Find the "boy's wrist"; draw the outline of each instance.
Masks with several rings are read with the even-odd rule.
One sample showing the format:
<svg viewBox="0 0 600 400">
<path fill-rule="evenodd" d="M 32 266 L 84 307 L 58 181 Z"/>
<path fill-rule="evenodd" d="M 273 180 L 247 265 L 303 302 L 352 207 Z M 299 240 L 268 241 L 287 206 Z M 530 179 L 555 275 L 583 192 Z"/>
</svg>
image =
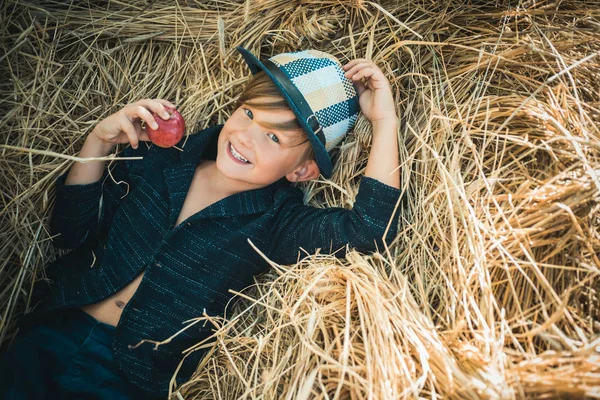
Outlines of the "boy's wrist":
<svg viewBox="0 0 600 400">
<path fill-rule="evenodd" d="M 111 153 L 111 151 L 115 144 L 113 144 L 103 141 L 97 137 L 93 131 L 87 136 L 84 146 L 89 152 L 90 150 L 94 153 L 98 153 L 94 156 L 105 156 Z"/>
<path fill-rule="evenodd" d="M 371 121 L 371 125 L 372 124 L 374 128 L 384 126 L 388 127 L 389 126 L 393 125 L 397 125 L 397 116 L 389 116 L 391 117 L 387 117 Z"/>
<path fill-rule="evenodd" d="M 386 118 L 381 120 L 372 121 L 372 125 L 373 137 L 374 140 L 379 137 L 385 138 L 397 135 L 397 131 L 398 123 L 396 118 Z"/>
</svg>

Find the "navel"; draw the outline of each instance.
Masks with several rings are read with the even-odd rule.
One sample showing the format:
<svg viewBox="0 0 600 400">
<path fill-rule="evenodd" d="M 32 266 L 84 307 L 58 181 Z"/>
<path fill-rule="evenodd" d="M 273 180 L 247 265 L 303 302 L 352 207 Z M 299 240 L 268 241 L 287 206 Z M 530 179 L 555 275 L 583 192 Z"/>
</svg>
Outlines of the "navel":
<svg viewBox="0 0 600 400">
<path fill-rule="evenodd" d="M 120 309 L 123 309 L 125 307 L 126 303 L 120 300 L 116 300 L 115 303 Z"/>
</svg>

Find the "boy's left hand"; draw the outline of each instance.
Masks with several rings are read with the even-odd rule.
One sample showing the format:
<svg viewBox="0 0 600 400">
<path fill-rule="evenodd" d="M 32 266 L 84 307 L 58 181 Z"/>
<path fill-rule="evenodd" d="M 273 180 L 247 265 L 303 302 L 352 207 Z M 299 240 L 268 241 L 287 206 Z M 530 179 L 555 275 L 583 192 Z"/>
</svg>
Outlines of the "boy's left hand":
<svg viewBox="0 0 600 400">
<path fill-rule="evenodd" d="M 396 114 L 394 101 L 389 82 L 381 70 L 376 65 L 373 61 L 365 59 L 359 58 L 350 61 L 342 67 L 346 71 L 344 75 L 354 83 L 358 93 L 361 110 L 366 117 L 373 123 L 386 120 L 396 120 L 397 116 Z M 365 82 L 361 81 L 361 78 L 365 78 Z"/>
</svg>

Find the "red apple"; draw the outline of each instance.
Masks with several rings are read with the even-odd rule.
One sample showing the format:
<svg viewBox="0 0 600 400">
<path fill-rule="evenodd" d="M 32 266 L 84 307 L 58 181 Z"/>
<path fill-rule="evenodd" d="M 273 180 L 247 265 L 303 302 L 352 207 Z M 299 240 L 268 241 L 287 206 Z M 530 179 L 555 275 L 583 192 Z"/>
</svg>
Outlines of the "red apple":
<svg viewBox="0 0 600 400">
<path fill-rule="evenodd" d="M 157 114 L 153 112 L 152 114 L 158 125 L 158 129 L 152 129 L 150 126 L 146 125 L 146 131 L 150 140 L 158 146 L 165 148 L 172 147 L 180 141 L 184 135 L 185 129 L 185 123 L 183 118 L 179 112 L 175 109 L 169 108 L 165 108 L 170 115 L 169 119 L 165 120 Z"/>
</svg>

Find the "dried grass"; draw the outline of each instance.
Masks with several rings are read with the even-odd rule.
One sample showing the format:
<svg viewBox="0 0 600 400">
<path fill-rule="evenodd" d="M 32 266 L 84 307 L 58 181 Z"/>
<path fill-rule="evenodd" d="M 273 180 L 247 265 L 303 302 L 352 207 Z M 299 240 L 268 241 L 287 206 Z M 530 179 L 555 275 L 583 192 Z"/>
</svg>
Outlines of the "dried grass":
<svg viewBox="0 0 600 400">
<path fill-rule="evenodd" d="M 178 104 L 193 131 L 225 121 L 249 74 L 234 48 L 239 44 L 264 57 L 308 46 L 327 51 L 345 61 L 357 57 L 373 58 L 388 76 L 398 102 L 402 186 L 408 199 L 394 245 L 369 257 L 351 251 L 343 261 L 328 255 L 313 255 L 292 266 L 276 266 L 237 298 L 226 319 L 200 316 L 197 322 L 215 324 L 215 344 L 198 344 L 210 350 L 191 381 L 173 387 L 173 398 L 374 398 L 453 398 L 600 397 L 599 209 L 600 179 L 600 4 L 596 0 L 491 2 L 360 1 L 146 2 L 71 4 L 12 0 L 3 4 L 0 111 L 2 198 L 0 264 L 0 340 L 6 344 L 14 335 L 17 315 L 32 306 L 28 300 L 33 281 L 43 278 L 42 267 L 57 254 L 51 246 L 46 224 L 52 204 L 54 179 L 67 169 L 87 133 L 100 120 L 129 102 L 145 97 L 164 97 Z M 341 148 L 332 179 L 306 185 L 306 201 L 319 208 L 334 205 L 351 207 L 368 155 L 371 127 L 363 117 Z"/>
</svg>

